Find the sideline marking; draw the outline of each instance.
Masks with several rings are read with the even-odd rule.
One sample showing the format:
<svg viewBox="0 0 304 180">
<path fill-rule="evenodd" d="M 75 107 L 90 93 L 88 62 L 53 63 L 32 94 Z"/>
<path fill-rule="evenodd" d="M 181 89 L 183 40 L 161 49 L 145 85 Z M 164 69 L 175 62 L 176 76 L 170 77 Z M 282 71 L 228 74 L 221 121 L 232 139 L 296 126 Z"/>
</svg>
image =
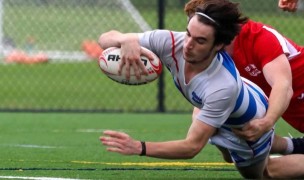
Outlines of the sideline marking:
<svg viewBox="0 0 304 180">
<path fill-rule="evenodd" d="M 34 180 L 81 180 L 79 179 L 63 178 L 47 177 L 28 177 L 12 176 L 0 176 L 0 179 L 19 179 Z M 80 179 L 83 180 L 85 179 Z"/>
</svg>

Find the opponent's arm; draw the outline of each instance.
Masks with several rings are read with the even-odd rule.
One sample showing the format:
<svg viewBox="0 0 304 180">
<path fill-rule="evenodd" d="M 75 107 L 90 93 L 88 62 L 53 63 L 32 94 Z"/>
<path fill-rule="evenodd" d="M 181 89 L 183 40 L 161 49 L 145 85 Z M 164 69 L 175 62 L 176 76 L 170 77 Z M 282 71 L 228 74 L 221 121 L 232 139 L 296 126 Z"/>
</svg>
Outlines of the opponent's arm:
<svg viewBox="0 0 304 180">
<path fill-rule="evenodd" d="M 278 120 L 288 107 L 293 94 L 292 83 L 292 77 L 291 68 L 287 58 L 286 55 L 282 54 L 274 60 L 275 61 L 270 62 L 264 66 L 263 71 L 265 77 L 267 81 L 272 88 L 269 98 L 269 106 L 266 114 L 265 119 L 269 119 L 271 123 L 267 126 L 268 128 L 266 129 L 270 130 L 274 123 Z"/>
<path fill-rule="evenodd" d="M 293 94 L 292 85 L 292 77 L 290 65 L 286 56 L 286 55 L 282 54 L 272 61 L 268 63 L 264 66 L 263 71 L 265 77 L 267 81 L 272 88 L 269 98 L 269 104 L 268 109 L 266 114 L 263 118 L 250 121 L 249 123 L 240 130 L 233 130 L 236 134 L 250 141 L 254 141 L 264 134 L 265 132 L 269 131 L 285 111 L 287 108 Z"/>
<path fill-rule="evenodd" d="M 193 120 L 191 126 L 185 139 L 181 140 L 161 142 L 146 142 L 146 156 L 158 158 L 171 159 L 187 159 L 192 158 L 199 153 L 201 149 L 205 146 L 211 136 L 215 133 L 216 129 L 213 127 L 201 121 L 197 120 Z M 107 151 L 114 152 L 126 155 L 139 155 L 142 150 L 141 142 L 130 137 L 128 134 L 120 132 L 114 131 L 104 131 L 104 136 L 101 136 L 100 139 L 103 145 L 107 146 Z"/>
</svg>

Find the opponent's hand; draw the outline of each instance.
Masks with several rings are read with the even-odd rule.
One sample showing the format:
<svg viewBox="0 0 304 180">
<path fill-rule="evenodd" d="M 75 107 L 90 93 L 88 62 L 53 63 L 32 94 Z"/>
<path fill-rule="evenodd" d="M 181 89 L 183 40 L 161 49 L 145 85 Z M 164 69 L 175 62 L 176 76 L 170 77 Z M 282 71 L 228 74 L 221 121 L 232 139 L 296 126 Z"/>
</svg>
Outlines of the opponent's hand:
<svg viewBox="0 0 304 180">
<path fill-rule="evenodd" d="M 142 149 L 140 141 L 133 140 L 128 134 L 121 132 L 114 131 L 110 130 L 107 130 L 103 132 L 104 136 L 101 136 L 100 139 L 103 145 L 107 146 L 107 151 L 119 153 L 125 155 L 138 155 L 141 153 Z"/>
<path fill-rule="evenodd" d="M 141 55 L 146 57 L 150 60 L 152 61 L 153 59 L 153 57 L 149 52 L 142 48 L 140 46 L 137 42 L 133 42 L 135 43 L 122 44 L 121 47 L 121 63 L 119 67 L 119 73 L 121 74 L 123 68 L 125 65 L 126 74 L 126 78 L 130 80 L 131 67 L 134 71 L 135 75 L 137 79 L 140 79 L 141 74 L 144 75 L 148 75 L 148 72 L 145 67 L 141 60 Z"/>
<path fill-rule="evenodd" d="M 298 0 L 279 0 L 278 3 L 278 7 L 282 9 L 284 11 L 295 12 L 297 9 L 298 4 Z"/>
<path fill-rule="evenodd" d="M 258 140 L 261 136 L 272 128 L 272 126 L 270 126 L 267 119 L 261 118 L 263 119 L 255 119 L 251 121 L 248 122 L 245 126 L 240 129 L 232 129 L 233 132 L 238 136 L 248 141 L 254 141 Z"/>
</svg>

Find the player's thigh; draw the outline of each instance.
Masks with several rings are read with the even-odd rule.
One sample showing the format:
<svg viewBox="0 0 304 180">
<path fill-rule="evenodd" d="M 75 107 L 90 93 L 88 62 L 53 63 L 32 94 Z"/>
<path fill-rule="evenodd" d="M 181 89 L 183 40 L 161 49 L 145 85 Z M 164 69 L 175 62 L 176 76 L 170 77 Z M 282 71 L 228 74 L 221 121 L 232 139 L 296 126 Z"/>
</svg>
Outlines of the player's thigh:
<svg viewBox="0 0 304 180">
<path fill-rule="evenodd" d="M 243 167 L 236 167 L 241 175 L 245 178 L 248 179 L 262 179 L 264 176 L 265 171 L 266 167 L 266 165 L 268 162 L 269 157 L 265 158 L 265 159 L 258 162 L 252 165 Z"/>
<path fill-rule="evenodd" d="M 229 151 L 227 149 L 216 145 L 216 146 L 220 151 L 221 152 L 223 157 L 226 162 L 231 163 L 233 162 L 230 155 Z"/>
</svg>

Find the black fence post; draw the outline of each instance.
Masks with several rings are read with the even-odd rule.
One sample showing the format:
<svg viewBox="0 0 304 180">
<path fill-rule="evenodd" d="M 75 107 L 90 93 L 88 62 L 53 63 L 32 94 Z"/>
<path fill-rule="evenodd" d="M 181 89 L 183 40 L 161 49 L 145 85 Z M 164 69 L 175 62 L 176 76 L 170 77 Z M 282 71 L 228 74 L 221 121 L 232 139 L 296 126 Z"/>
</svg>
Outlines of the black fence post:
<svg viewBox="0 0 304 180">
<path fill-rule="evenodd" d="M 158 80 L 158 112 L 165 112 L 165 95 L 164 90 L 165 92 L 164 74 L 164 67 L 163 70 Z M 160 29 L 164 29 L 165 27 L 165 0 L 158 0 L 158 28 Z"/>
</svg>

